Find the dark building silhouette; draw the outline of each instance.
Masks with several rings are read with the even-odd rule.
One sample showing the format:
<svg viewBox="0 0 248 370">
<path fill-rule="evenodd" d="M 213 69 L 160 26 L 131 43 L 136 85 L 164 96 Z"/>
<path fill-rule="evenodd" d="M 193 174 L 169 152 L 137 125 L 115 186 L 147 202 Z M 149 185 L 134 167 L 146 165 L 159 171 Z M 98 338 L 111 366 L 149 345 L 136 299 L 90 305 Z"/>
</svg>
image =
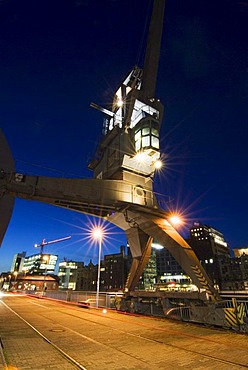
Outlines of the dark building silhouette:
<svg viewBox="0 0 248 370">
<path fill-rule="evenodd" d="M 78 268 L 77 277 L 76 290 L 91 291 L 96 291 L 97 284 L 98 266 L 93 264 L 91 260 L 88 265 L 85 266 L 83 265 Z M 102 272 L 101 270 L 100 281 L 100 290 L 102 290 L 103 284 L 103 279 Z"/>
<path fill-rule="evenodd" d="M 232 291 L 241 290 L 248 290 L 248 248 L 241 249 L 233 249 L 234 257 L 222 259 L 221 263 L 222 275 L 222 285 L 221 283 L 222 290 L 234 290 Z"/>
<path fill-rule="evenodd" d="M 104 256 L 103 267 L 104 287 L 106 291 L 113 291 L 124 290 L 126 280 L 127 276 L 127 256 L 125 253 L 125 246 L 120 246 L 120 253 L 110 254 Z"/>
<path fill-rule="evenodd" d="M 228 272 L 224 269 L 223 271 L 223 262 L 226 266 L 230 261 L 230 250 L 227 242 L 225 241 L 224 236 L 221 232 L 214 228 L 209 226 L 198 223 L 194 223 L 193 227 L 190 230 L 190 235 L 187 241 L 190 245 L 194 251 L 196 255 L 200 261 L 203 267 L 216 287 L 222 289 L 222 284 L 223 276 Z"/>
<path fill-rule="evenodd" d="M 98 264 L 94 265 L 91 260 L 87 266 L 83 262 L 67 261 L 59 262 L 59 268 L 58 275 L 60 279 L 60 288 L 67 289 L 89 291 L 96 291 L 98 275 Z M 120 246 L 120 253 L 105 255 L 103 260 L 101 261 L 100 274 L 100 291 L 113 291 L 124 290 L 127 274 L 127 256 L 125 253 L 125 246 Z"/>
</svg>

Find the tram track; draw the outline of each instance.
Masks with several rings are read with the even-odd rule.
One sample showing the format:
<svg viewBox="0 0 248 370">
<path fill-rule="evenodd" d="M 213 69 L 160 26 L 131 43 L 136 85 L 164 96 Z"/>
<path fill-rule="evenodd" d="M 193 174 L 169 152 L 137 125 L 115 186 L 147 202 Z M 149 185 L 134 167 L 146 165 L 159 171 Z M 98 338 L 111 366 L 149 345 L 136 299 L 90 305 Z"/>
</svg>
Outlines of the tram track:
<svg viewBox="0 0 248 370">
<path fill-rule="evenodd" d="M 1 302 L 3 305 L 15 315 L 27 325 L 35 332 L 45 341 L 64 357 L 71 363 L 76 366 L 76 368 L 83 370 L 87 370 L 87 368 L 80 364 L 73 358 L 70 355 L 60 348 L 47 337 L 43 334 L 29 322 L 23 317 L 5 303 Z M 4 366 L 8 369 L 7 360 L 3 350 L 1 350 L 1 353 L 3 361 Z"/>
<path fill-rule="evenodd" d="M 150 330 L 157 330 L 172 335 L 178 335 L 184 337 L 188 337 L 208 343 L 213 343 L 224 346 L 229 347 L 230 343 L 223 340 L 221 342 L 216 340 L 197 335 L 191 334 L 176 330 L 169 329 L 164 327 L 162 328 L 153 324 L 147 323 L 141 322 L 143 323 L 136 322 L 135 324 L 137 327 L 146 328 Z M 84 311 L 92 318 L 90 320 L 84 317 L 78 316 L 78 315 L 66 312 L 64 310 L 60 310 L 56 307 L 56 311 L 68 316 L 77 318 L 84 321 L 98 323 L 96 324 L 105 327 L 109 327 L 109 323 L 100 323 L 93 320 L 94 316 L 103 316 L 99 313 L 101 310 L 96 311 L 92 312 L 90 310 Z M 128 313 L 116 312 L 116 317 L 109 318 L 106 314 L 105 319 L 107 319 L 114 321 L 125 323 L 125 316 L 131 316 L 140 317 L 144 318 L 144 315 L 140 316 L 136 314 L 134 315 Z M 169 319 L 164 319 L 153 317 L 153 321 L 165 323 L 167 320 L 167 323 Z M 204 326 L 203 325 L 203 329 L 209 330 L 208 329 L 221 331 L 223 329 L 219 328 Z M 121 330 L 117 328 L 111 328 L 113 330 L 133 336 L 134 334 Z M 188 323 L 188 322 L 184 325 L 189 325 L 196 328 L 200 325 L 199 324 L 193 323 Z M 73 306 L 72 309 L 80 313 L 81 309 L 76 306 Z M 237 333 L 237 335 L 244 336 L 247 339 L 247 335 L 244 333 Z M 242 347 L 248 350 L 248 341 L 247 344 Z M 64 307 L 64 303 L 56 302 L 57 303 Z M 147 337 L 144 337 L 144 339 L 151 340 Z M 224 328 L 222 332 L 227 332 Z M 151 317 L 145 317 L 149 320 Z M 49 302 L 49 303 L 53 304 L 53 301 Z M 232 335 L 236 335 L 234 331 Z"/>
<path fill-rule="evenodd" d="M 147 337 L 139 335 L 136 335 L 132 333 L 118 329 L 111 329 L 113 330 L 124 333 L 129 336 L 138 338 L 147 341 L 163 345 L 173 348 L 174 348 L 190 353 L 203 356 L 205 358 L 206 358 L 217 361 L 218 362 L 223 363 L 234 366 L 240 366 L 244 368 L 248 368 L 248 365 L 244 365 L 233 361 L 224 360 L 210 355 L 204 354 L 200 352 L 194 351 L 190 349 L 183 348 L 179 346 L 174 345 L 162 342 L 162 341 L 151 339 Z M 88 319 L 78 317 L 78 316 L 63 312 L 63 314 L 76 317 L 89 322 L 93 322 L 90 320 L 86 320 Z M 201 338 L 197 336 L 192 335 L 190 336 L 198 340 L 209 341 L 208 339 Z M 107 327 L 107 324 L 98 323 L 98 325 L 104 326 Z M 214 342 L 218 344 L 223 344 L 223 343 L 218 342 L 211 340 L 211 342 Z M 183 335 L 188 336 L 187 334 L 183 333 L 180 334 Z M 80 334 L 78 333 L 74 331 L 75 334 Z M 175 330 L 173 333 L 175 334 Z M 144 326 L 144 324 L 141 325 Z"/>
<path fill-rule="evenodd" d="M 248 368 L 248 364 L 246 364 L 228 359 L 225 359 L 190 348 L 186 348 L 172 343 L 167 343 L 163 340 L 152 338 L 146 335 L 139 334 L 111 326 L 110 327 L 109 320 L 121 323 L 125 325 L 125 317 L 120 317 L 110 318 L 105 316 L 103 321 L 99 322 L 99 317 L 102 316 L 99 312 L 92 312 L 75 307 L 73 307 L 74 314 L 67 312 L 67 308 L 63 304 L 63 308 L 57 308 L 57 303 L 49 302 L 44 303 L 44 307 L 48 308 L 52 305 L 53 314 L 49 316 L 49 312 L 42 310 L 39 314 L 40 317 L 51 322 L 51 326 L 56 324 L 57 330 L 63 330 L 68 333 L 69 332 L 74 336 L 81 338 L 85 341 L 90 342 L 97 346 L 105 348 L 107 352 L 116 354 L 120 353 L 127 357 L 127 362 L 134 360 L 140 364 L 140 369 L 144 368 L 155 369 L 154 364 L 142 359 L 139 355 L 135 355 L 119 348 L 112 344 L 106 342 L 104 343 L 87 335 L 83 334 L 67 325 L 62 324 L 59 320 L 55 321 L 55 317 L 63 315 L 85 322 L 90 325 L 98 325 L 98 328 L 102 327 L 112 333 L 115 332 L 117 336 L 124 335 L 131 338 L 136 340 L 142 346 L 146 342 L 160 346 L 159 350 L 175 349 L 183 354 L 190 354 L 194 356 L 199 356 L 204 359 L 214 361 L 215 365 L 225 364 L 233 368 Z M 69 361 L 74 364 L 76 368 L 81 369 L 88 370 L 87 364 L 83 364 L 75 358 L 67 351 L 56 344 L 48 334 L 42 331 L 33 325 L 28 318 L 23 316 L 5 303 L 4 304 L 6 308 L 7 308 L 33 330 L 57 351 L 65 357 Z M 190 334 L 191 339 L 200 340 L 220 345 L 228 346 L 228 343 L 215 341 L 200 337 L 197 335 Z M 155 330 L 160 331 L 162 329 L 157 326 L 135 322 L 135 327 L 141 327 L 153 331 Z M 180 333 L 175 330 L 162 330 L 166 334 L 175 334 L 187 337 L 188 333 Z M 82 312 L 84 316 L 82 318 Z"/>
<path fill-rule="evenodd" d="M 0 366 L 2 362 L 3 367 L 7 369 L 8 368 L 7 365 L 7 361 L 4 353 L 4 349 L 3 351 L 4 348 L 1 337 L 0 340 Z"/>
<path fill-rule="evenodd" d="M 46 336 L 33 325 L 29 322 L 23 317 L 5 303 L 3 302 L 2 302 L 7 309 L 9 310 L 27 325 L 49 344 L 57 351 L 61 354 L 71 363 L 76 366 L 76 368 L 83 370 L 87 370 L 89 369 L 81 364 L 68 353 L 67 353 L 53 342 L 53 341 Z M 59 326 L 73 333 L 74 334 L 83 338 L 90 342 L 92 342 L 100 346 L 102 346 L 109 350 L 110 346 L 104 344 L 82 334 L 75 331 L 70 328 L 63 325 L 59 324 Z M 142 367 L 147 364 L 147 361 L 144 361 L 137 357 L 138 356 L 133 356 L 124 352 L 125 351 L 118 350 L 111 348 L 125 355 L 130 357 L 132 359 L 138 360 L 142 365 Z M 7 361 L 5 357 L 4 360 L 5 364 L 7 364 Z M 40 316 L 42 316 L 46 318 L 45 314 Z M 8 369 L 8 367 L 5 368 Z M 69 315 L 72 316 L 74 315 Z"/>
</svg>

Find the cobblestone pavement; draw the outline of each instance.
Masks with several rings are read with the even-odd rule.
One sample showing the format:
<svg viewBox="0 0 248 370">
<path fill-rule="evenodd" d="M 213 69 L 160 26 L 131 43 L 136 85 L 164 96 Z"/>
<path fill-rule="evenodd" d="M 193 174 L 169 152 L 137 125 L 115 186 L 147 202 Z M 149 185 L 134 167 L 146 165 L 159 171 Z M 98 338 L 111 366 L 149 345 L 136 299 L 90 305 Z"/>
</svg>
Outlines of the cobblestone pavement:
<svg viewBox="0 0 248 370">
<path fill-rule="evenodd" d="M 104 370 L 150 370 L 157 369 L 172 370 L 176 369 L 209 370 L 232 370 L 248 368 L 248 336 L 237 334 L 233 332 L 208 328 L 169 320 L 127 315 L 111 312 L 104 313 L 100 310 L 92 309 L 83 309 L 75 306 L 71 306 L 44 299 L 30 298 L 23 296 L 4 296 L 0 302 L 0 335 L 2 346 L 2 350 L 8 366 L 5 366 L 0 351 L 0 369 L 36 370 L 57 369 L 74 369 L 79 368 L 87 370 L 99 369 Z M 66 358 L 65 353 L 75 360 L 74 364 Z M 59 348 L 63 353 L 59 352 Z"/>
<path fill-rule="evenodd" d="M 2 345 L 2 349 L 0 357 L 0 369 L 26 369 L 44 370 L 47 369 L 60 369 L 64 370 L 77 369 L 77 367 L 70 363 L 47 342 L 22 320 L 12 312 L 4 306 L 0 304 L 0 336 Z"/>
</svg>

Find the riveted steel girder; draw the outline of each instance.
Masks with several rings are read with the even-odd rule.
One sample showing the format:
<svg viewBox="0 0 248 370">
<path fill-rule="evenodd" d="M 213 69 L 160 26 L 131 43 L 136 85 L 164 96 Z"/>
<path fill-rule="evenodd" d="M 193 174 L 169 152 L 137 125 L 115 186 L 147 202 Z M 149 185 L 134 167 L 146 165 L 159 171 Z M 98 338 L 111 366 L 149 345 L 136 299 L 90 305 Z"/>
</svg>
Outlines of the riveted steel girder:
<svg viewBox="0 0 248 370">
<path fill-rule="evenodd" d="M 132 200 L 132 184 L 119 180 L 77 179 L 51 178 L 47 177 L 27 176 L 15 173 L 9 174 L 5 173 L 0 180 L 0 187 L 2 195 L 10 197 L 16 196 L 23 199 L 40 201 L 53 205 L 96 216 L 104 218 L 113 224 L 124 230 L 130 245 L 131 252 L 134 260 L 126 287 L 129 290 L 133 290 L 150 256 L 151 241 L 155 240 L 160 243 L 163 247 L 167 248 L 183 269 L 191 278 L 193 282 L 198 288 L 206 291 L 211 299 L 215 300 L 218 296 L 209 279 L 192 249 L 170 224 L 167 220 L 167 214 L 161 210 L 157 208 L 156 202 L 150 197 L 150 202 L 151 206 L 142 205 L 134 202 L 136 198 Z"/>
</svg>

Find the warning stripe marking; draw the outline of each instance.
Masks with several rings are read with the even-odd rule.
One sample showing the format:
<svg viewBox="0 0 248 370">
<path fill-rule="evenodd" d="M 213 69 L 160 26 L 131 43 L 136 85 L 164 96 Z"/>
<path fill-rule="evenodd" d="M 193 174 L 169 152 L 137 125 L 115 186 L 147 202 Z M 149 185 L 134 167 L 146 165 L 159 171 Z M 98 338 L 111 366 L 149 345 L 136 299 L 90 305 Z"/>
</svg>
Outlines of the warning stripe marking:
<svg viewBox="0 0 248 370">
<path fill-rule="evenodd" d="M 193 266 L 191 266 L 192 269 L 199 281 L 202 286 L 206 291 L 208 295 L 213 296 L 213 294 L 209 288 L 208 282 L 197 265 Z"/>
<path fill-rule="evenodd" d="M 245 308 L 245 307 L 244 303 L 239 303 L 241 304 L 237 305 L 237 312 L 235 312 L 235 308 L 226 308 L 224 309 L 225 317 L 226 320 L 230 326 L 236 326 L 239 324 L 244 324 Z"/>
<path fill-rule="evenodd" d="M 230 326 L 235 326 L 239 323 L 237 323 L 237 319 L 236 314 L 234 308 L 226 308 L 224 309 L 225 317 L 225 318 L 227 322 Z"/>
<path fill-rule="evenodd" d="M 240 303 L 237 307 L 237 317 L 240 324 L 244 324 L 245 308 L 245 307 L 244 303 Z"/>
</svg>

